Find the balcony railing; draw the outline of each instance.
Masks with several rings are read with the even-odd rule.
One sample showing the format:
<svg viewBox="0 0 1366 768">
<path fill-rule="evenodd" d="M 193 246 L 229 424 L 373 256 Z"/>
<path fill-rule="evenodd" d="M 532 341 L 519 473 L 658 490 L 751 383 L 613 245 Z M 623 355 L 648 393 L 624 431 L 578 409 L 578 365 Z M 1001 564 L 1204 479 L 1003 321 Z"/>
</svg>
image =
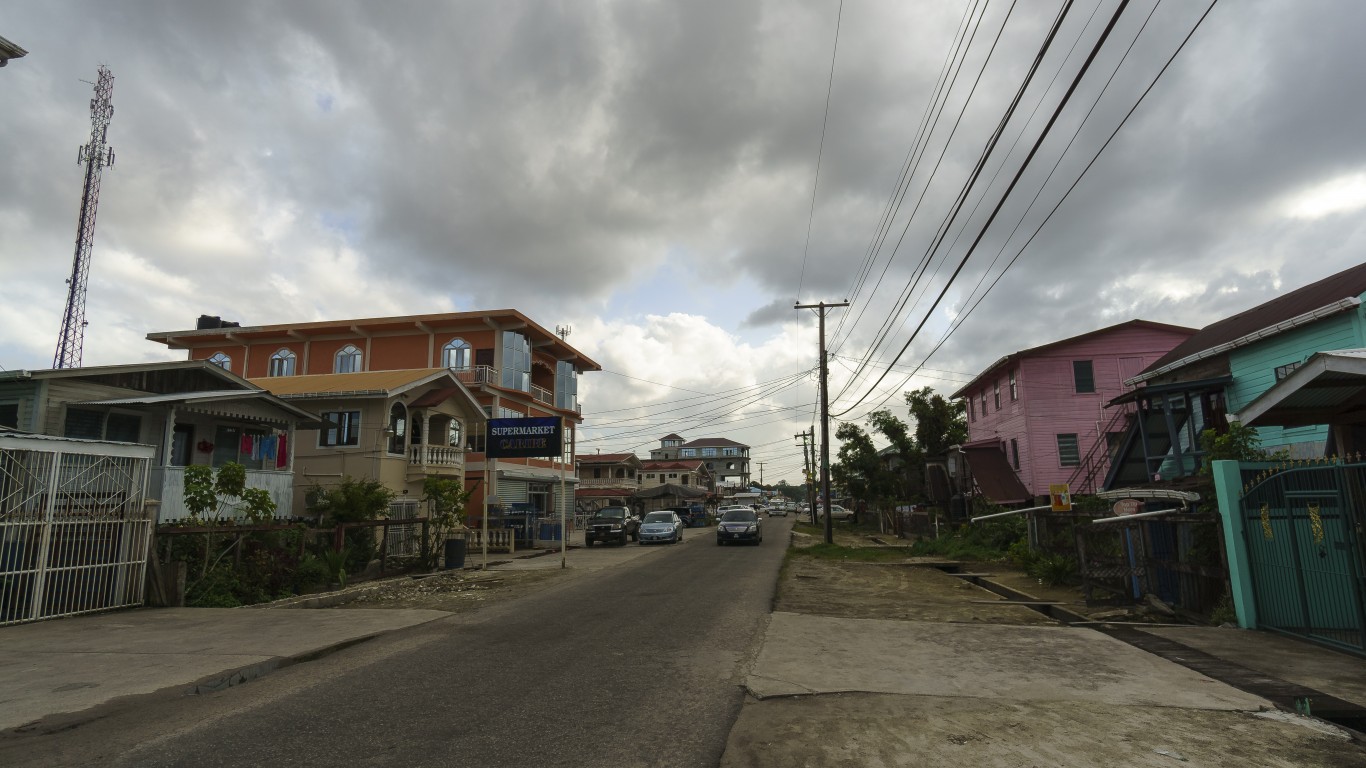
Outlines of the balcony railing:
<svg viewBox="0 0 1366 768">
<path fill-rule="evenodd" d="M 451 369 L 457 379 L 468 386 L 477 386 L 487 384 L 497 386 L 502 386 L 499 369 L 489 366 L 481 365 L 463 369 Z M 544 403 L 553 407 L 558 407 L 554 392 L 532 384 L 530 394 L 536 401 Z M 575 401 L 568 410 L 578 413 L 582 413 L 580 405 Z"/>
<path fill-rule="evenodd" d="M 480 365 L 464 369 L 453 369 L 452 372 L 458 380 L 467 385 L 497 384 L 499 380 L 499 371 L 489 366 Z"/>
<path fill-rule="evenodd" d="M 580 477 L 579 482 L 580 487 L 610 487 L 614 488 L 627 487 L 637 487 L 640 483 L 638 478 L 634 477 L 612 478 L 586 478 Z"/>
<path fill-rule="evenodd" d="M 456 447 L 433 445 L 414 445 L 409 448 L 409 460 L 411 464 L 427 466 L 457 466 L 463 462 L 463 451 Z"/>
<path fill-rule="evenodd" d="M 531 393 L 534 399 L 552 406 L 556 405 L 553 392 L 537 386 L 531 385 Z"/>
</svg>

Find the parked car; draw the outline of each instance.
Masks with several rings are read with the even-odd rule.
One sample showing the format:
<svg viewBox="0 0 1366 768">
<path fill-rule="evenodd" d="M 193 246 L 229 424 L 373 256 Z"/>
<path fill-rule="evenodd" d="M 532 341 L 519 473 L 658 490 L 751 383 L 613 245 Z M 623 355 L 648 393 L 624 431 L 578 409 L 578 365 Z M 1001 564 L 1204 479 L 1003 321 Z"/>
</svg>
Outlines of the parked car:
<svg viewBox="0 0 1366 768">
<path fill-rule="evenodd" d="M 623 545 L 630 539 L 639 540 L 640 519 L 629 508 L 622 506 L 609 506 L 597 510 L 587 522 L 585 530 L 585 546 L 591 546 L 596 541 L 613 541 Z"/>
<path fill-rule="evenodd" d="M 751 542 L 757 545 L 762 542 L 761 519 L 754 510 L 744 507 L 730 509 L 723 514 L 717 528 L 717 546 L 736 541 Z"/>
<path fill-rule="evenodd" d="M 831 519 L 833 521 L 847 520 L 853 517 L 854 512 L 839 505 L 831 505 L 830 509 Z M 824 506 L 818 504 L 815 520 L 824 520 Z"/>
<path fill-rule="evenodd" d="M 640 545 L 652 542 L 663 542 L 674 543 L 682 541 L 684 525 L 678 514 L 672 511 L 658 511 L 648 513 L 641 523 L 637 539 Z"/>
<path fill-rule="evenodd" d="M 690 506 L 672 506 L 657 511 L 664 512 L 670 512 L 677 515 L 685 528 L 692 527 L 692 520 L 694 513 Z M 647 513 L 646 518 L 648 519 L 649 515 L 654 513 Z"/>
<path fill-rule="evenodd" d="M 786 502 L 780 502 L 771 506 L 769 510 L 769 516 L 779 516 L 786 517 L 788 513 L 788 508 Z"/>
</svg>

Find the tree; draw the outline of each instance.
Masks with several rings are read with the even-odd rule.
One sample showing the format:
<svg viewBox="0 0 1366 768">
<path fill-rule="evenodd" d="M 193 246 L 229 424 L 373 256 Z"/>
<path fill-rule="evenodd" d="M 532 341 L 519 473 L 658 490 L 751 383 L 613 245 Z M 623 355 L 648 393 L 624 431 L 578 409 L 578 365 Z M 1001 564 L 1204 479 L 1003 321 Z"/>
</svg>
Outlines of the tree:
<svg viewBox="0 0 1366 768">
<path fill-rule="evenodd" d="M 951 445 L 960 445 L 967 441 L 968 434 L 966 417 L 964 411 L 940 395 L 936 394 L 927 386 L 919 390 L 909 391 L 903 394 L 916 423 L 915 432 L 916 441 L 927 457 L 943 456 Z"/>
<path fill-rule="evenodd" d="M 458 478 L 450 477 L 426 477 L 423 483 L 423 495 L 422 500 L 428 504 L 429 538 L 427 547 L 429 567 L 434 567 L 438 561 L 441 546 L 452 531 L 463 527 L 464 507 L 472 495 L 472 491 L 466 491 Z"/>
<path fill-rule="evenodd" d="M 906 501 L 920 496 L 923 492 L 925 455 L 907 424 L 893 416 L 890 411 L 880 410 L 869 415 L 868 420 L 871 426 L 886 438 L 901 461 L 901 467 L 892 471 L 898 484 L 890 495 L 897 500 Z"/>
</svg>

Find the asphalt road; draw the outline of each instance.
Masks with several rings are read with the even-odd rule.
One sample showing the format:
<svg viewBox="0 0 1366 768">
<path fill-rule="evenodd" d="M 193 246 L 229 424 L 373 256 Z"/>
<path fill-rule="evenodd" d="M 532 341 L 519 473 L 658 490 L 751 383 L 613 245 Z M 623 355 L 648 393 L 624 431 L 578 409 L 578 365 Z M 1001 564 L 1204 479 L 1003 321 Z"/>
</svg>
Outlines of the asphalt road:
<svg viewBox="0 0 1366 768">
<path fill-rule="evenodd" d="M 351 766 L 716 766 L 742 703 L 741 677 L 756 652 L 768 616 L 790 524 L 784 519 L 772 519 L 762 546 L 715 546 L 712 530 L 691 530 L 685 542 L 636 552 L 634 543 L 622 549 L 620 565 L 563 578 L 526 597 L 381 638 L 216 694 L 144 701 L 71 731 L 35 739 L 21 756 L 42 765 L 180 766 L 342 765 Z"/>
</svg>

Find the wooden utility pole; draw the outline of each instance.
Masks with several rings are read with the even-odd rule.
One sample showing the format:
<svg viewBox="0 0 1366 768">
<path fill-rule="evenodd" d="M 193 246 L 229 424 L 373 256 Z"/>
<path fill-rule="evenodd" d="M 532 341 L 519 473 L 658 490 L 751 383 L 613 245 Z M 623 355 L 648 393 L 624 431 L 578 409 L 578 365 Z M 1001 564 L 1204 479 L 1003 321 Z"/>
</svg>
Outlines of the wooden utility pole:
<svg viewBox="0 0 1366 768">
<path fill-rule="evenodd" d="M 821 453 L 820 458 L 821 490 L 824 506 L 824 539 L 827 544 L 833 544 L 833 529 L 830 511 L 831 505 L 829 471 L 829 418 L 827 354 L 825 340 L 825 325 L 826 309 L 849 306 L 848 301 L 836 303 L 819 302 L 813 305 L 795 304 L 794 309 L 817 309 L 819 318 L 820 354 L 820 378 L 821 430 Z"/>
<path fill-rule="evenodd" d="M 802 439 L 803 454 L 805 465 L 805 486 L 807 490 L 807 509 L 812 517 L 812 524 L 815 524 L 815 485 L 810 450 L 813 437 L 811 430 L 805 430 L 793 437 Z"/>
</svg>

